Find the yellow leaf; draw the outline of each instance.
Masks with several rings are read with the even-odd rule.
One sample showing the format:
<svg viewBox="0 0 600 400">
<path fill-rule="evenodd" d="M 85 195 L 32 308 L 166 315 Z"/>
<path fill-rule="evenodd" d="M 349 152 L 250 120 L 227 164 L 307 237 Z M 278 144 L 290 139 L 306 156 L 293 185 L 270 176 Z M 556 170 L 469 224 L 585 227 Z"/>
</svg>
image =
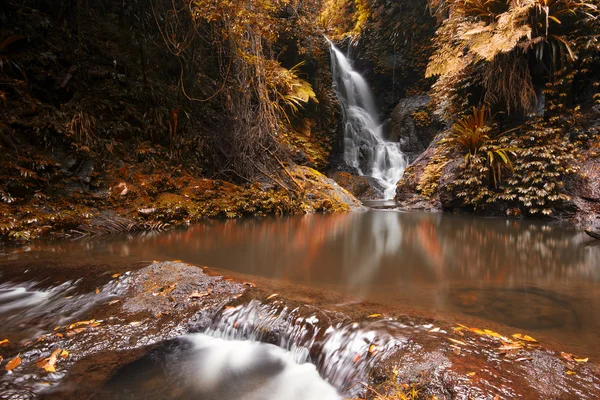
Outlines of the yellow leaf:
<svg viewBox="0 0 600 400">
<path fill-rule="evenodd" d="M 120 276 L 120 273 L 116 273 L 112 275 L 112 278 L 116 278 Z"/>
<path fill-rule="evenodd" d="M 21 359 L 19 355 L 13 359 L 6 364 L 5 369 L 7 372 L 12 370 L 19 366 L 20 365 L 22 360 Z"/>
<path fill-rule="evenodd" d="M 477 374 L 474 372 L 468 372 L 467 375 L 472 377 L 473 376 Z"/>
<path fill-rule="evenodd" d="M 8 339 L 5 339 L 0 341 L 0 346 L 3 347 L 7 346 L 10 343 Z"/>
<path fill-rule="evenodd" d="M 473 332 L 480 335 L 485 335 L 486 333 L 486 332 L 478 328 L 469 328 L 469 331 Z"/>
<path fill-rule="evenodd" d="M 435 333 L 440 331 L 440 329 L 441 328 L 437 327 L 432 329 L 428 332 L 432 333 Z"/>
<path fill-rule="evenodd" d="M 573 358 L 573 360 L 579 363 L 587 363 L 589 359 L 590 358 Z"/>
<path fill-rule="evenodd" d="M 531 337 L 531 336 L 520 334 L 522 333 L 519 333 L 512 335 L 513 338 L 530 342 L 537 343 L 537 340 Z"/>
<path fill-rule="evenodd" d="M 266 300 L 269 300 L 279 295 L 275 293 L 276 294 L 270 294 L 272 295 L 268 296 Z"/>
<path fill-rule="evenodd" d="M 373 344 L 372 343 L 369 347 L 369 353 L 371 354 L 376 351 L 376 346 Z"/>
<path fill-rule="evenodd" d="M 367 317 L 369 318 L 373 318 L 382 317 L 382 314 L 381 314 L 375 313 L 377 314 L 372 314 Z"/>
<path fill-rule="evenodd" d="M 69 356 L 69 355 L 68 351 L 64 350 L 62 350 L 62 352 L 60 354 L 61 358 L 65 359 L 65 358 Z"/>
<path fill-rule="evenodd" d="M 57 361 L 59 356 L 63 350 L 59 349 L 56 349 L 58 350 L 53 351 L 50 357 L 48 357 L 37 362 L 36 364 L 39 368 L 43 368 L 46 372 L 56 372 L 55 365 Z"/>
<path fill-rule="evenodd" d="M 566 372 L 568 376 L 569 375 L 574 375 L 577 373 L 575 372 L 570 370 Z"/>
</svg>

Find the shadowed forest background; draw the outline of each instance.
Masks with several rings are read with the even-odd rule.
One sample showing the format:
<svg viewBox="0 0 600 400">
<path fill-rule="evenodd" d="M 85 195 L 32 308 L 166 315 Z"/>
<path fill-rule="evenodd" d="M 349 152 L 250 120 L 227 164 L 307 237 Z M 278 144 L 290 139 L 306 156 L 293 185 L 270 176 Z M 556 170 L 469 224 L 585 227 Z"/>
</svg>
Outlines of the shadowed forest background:
<svg viewBox="0 0 600 400">
<path fill-rule="evenodd" d="M 0 234 L 4 240 L 26 241 L 49 233 L 74 234 L 159 229 L 204 218 L 347 210 L 360 204 L 322 174 L 326 174 L 361 199 L 378 198 L 377 186 L 344 164 L 342 114 L 332 84 L 327 36 L 348 52 L 373 89 L 388 140 L 399 142 L 411 163 L 398 187 L 396 199 L 404 207 L 466 211 L 490 215 L 565 217 L 594 225 L 599 205 L 598 168 L 598 2 L 524 0 L 406 1 L 323 0 L 199 1 L 4 1 L 1 11 L 0 70 L 0 174 Z"/>
</svg>

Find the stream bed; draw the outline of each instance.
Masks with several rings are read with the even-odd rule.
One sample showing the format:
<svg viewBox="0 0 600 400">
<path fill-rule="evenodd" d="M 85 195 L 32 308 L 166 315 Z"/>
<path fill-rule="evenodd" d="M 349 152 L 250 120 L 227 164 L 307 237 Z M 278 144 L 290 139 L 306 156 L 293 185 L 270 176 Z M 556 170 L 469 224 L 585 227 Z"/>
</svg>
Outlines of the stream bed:
<svg viewBox="0 0 600 400">
<path fill-rule="evenodd" d="M 130 397 L 128 389 L 159 384 L 176 373 L 204 368 L 197 354 L 222 354 L 213 360 L 225 371 L 244 377 L 235 392 L 218 385 L 218 378 L 201 387 L 173 384 L 172 391 L 184 390 L 171 398 L 234 398 L 240 389 L 249 393 L 267 378 L 234 370 L 254 371 L 254 364 L 273 369 L 289 383 L 302 376 L 330 398 L 337 398 L 334 388 L 346 396 L 361 394 L 352 390 L 352 383 L 366 378 L 358 375 L 372 366 L 359 362 L 354 353 L 370 354 L 376 343 L 382 354 L 390 353 L 393 346 L 410 349 L 408 338 L 415 336 L 414 327 L 395 322 L 351 324 L 352 313 L 401 313 L 417 319 L 443 321 L 449 326 L 458 324 L 510 334 L 520 333 L 532 336 L 549 349 L 571 353 L 597 363 L 600 357 L 600 245 L 573 227 L 539 221 L 490 219 L 451 215 L 382 210 L 357 213 L 211 221 L 172 231 L 55 241 L 18 248 L 5 248 L 0 258 L 0 341 L 6 337 L 13 343 L 27 343 L 48 332 L 91 316 L 89 311 L 104 305 L 107 319 L 129 289 L 127 278 L 152 262 L 175 260 L 197 265 L 207 265 L 215 272 L 292 299 L 316 310 L 345 307 L 346 317 L 336 315 L 319 316 L 311 308 L 303 314 L 282 306 L 262 308 L 264 303 L 251 301 L 239 309 L 220 299 L 218 289 L 187 288 L 185 303 L 211 293 L 217 296 L 213 307 L 227 305 L 219 315 L 196 319 L 196 336 L 179 338 L 174 350 L 155 349 L 157 356 L 138 360 L 137 368 L 125 367 L 102 388 L 114 398 L 150 398 L 148 393 Z M 168 330 L 160 325 L 145 329 L 153 334 L 128 347 L 174 340 L 191 329 L 166 322 Z M 153 365 L 161 357 L 168 361 L 182 348 L 191 348 L 176 369 L 157 372 Z M 145 306 L 127 306 L 134 315 L 173 288 L 163 285 L 144 301 Z M 253 363 L 226 357 L 227 349 L 253 355 Z M 247 338 L 277 344 L 279 348 L 249 345 Z M 268 391 L 294 389 L 271 379 Z M 341 321 L 307 333 L 306 327 L 337 320 Z M 287 334 L 272 338 L 287 323 L 291 328 Z M 256 399 L 270 399 L 256 388 Z M 163 314 L 158 303 L 150 312 Z M 328 382 L 321 381 L 311 363 Z M 122 325 L 137 327 L 138 320 Z M 133 370 L 137 376 L 123 380 Z M 286 398 L 294 398 L 292 392 L 284 392 Z M 292 328 L 301 320 L 301 328 Z M 266 315 L 270 317 L 257 324 Z"/>
</svg>

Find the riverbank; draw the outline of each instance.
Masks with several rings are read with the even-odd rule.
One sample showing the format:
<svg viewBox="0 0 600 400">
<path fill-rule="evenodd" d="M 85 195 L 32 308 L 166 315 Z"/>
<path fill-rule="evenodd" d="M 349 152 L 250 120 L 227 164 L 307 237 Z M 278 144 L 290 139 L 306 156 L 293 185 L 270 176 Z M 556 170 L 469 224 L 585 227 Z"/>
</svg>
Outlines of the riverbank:
<svg viewBox="0 0 600 400">
<path fill-rule="evenodd" d="M 276 344 L 284 348 L 304 347 L 322 375 L 346 396 L 375 398 L 375 394 L 357 382 L 361 382 L 382 391 L 390 376 L 395 376 L 399 384 L 419 391 L 419 398 L 501 398 L 595 398 L 600 391 L 600 369 L 591 361 L 579 361 L 580 357 L 545 350 L 534 338 L 513 332 L 499 332 L 410 316 L 381 304 L 356 302 L 353 298 L 314 288 L 284 286 L 274 281 L 244 281 L 233 274 L 222 275 L 220 271 L 174 262 L 162 262 L 131 271 L 127 265 L 105 266 L 103 274 L 89 274 L 69 296 L 72 307 L 58 296 L 45 303 L 43 315 L 36 316 L 41 335 L 31 338 L 10 336 L 2 348 L 3 366 L 18 358 L 21 362 L 1 378 L 2 392 L 14 395 L 36 394 L 48 399 L 97 394 L 106 389 L 106 382 L 125 366 L 183 334 L 211 330 L 214 335 L 227 331 L 230 338 L 253 339 Z M 53 277 L 73 275 L 85 265 L 75 268 L 68 268 Z M 51 361 L 56 372 L 48 370 L 48 358 L 58 348 L 60 356 Z M 43 266 L 32 263 L 30 267 L 34 274 Z M 336 352 L 327 350 L 335 343 Z M 56 313 L 58 305 L 63 312 Z"/>
<path fill-rule="evenodd" d="M 184 170 L 173 167 L 168 171 L 155 172 L 154 167 L 148 171 L 143 164 L 134 164 L 115 170 L 109 169 L 103 172 L 104 180 L 94 189 L 87 189 L 78 182 L 78 178 L 66 184 L 52 187 L 52 194 L 35 196 L 28 201 L 18 201 L 0 204 L 0 241 L 22 243 L 45 237 L 79 237 L 128 232 L 151 231 L 161 231 L 172 227 L 189 224 L 210 218 L 237 218 L 245 216 L 300 214 L 319 212 L 345 212 L 364 209 L 361 203 L 343 188 L 317 171 L 308 167 L 292 166 L 287 171 L 293 184 L 290 188 L 278 187 L 267 181 L 244 185 L 238 185 L 228 182 L 195 177 Z M 63 169 L 60 174 L 69 174 Z"/>
</svg>

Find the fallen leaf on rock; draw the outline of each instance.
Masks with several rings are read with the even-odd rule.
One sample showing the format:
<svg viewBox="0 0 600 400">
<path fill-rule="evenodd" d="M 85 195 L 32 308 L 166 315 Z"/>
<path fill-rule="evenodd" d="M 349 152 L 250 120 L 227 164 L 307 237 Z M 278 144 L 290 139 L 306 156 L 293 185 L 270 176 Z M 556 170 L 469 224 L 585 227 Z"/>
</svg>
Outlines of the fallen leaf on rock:
<svg viewBox="0 0 600 400">
<path fill-rule="evenodd" d="M 519 358 L 515 360 L 517 362 L 530 361 L 534 360 L 530 357 L 522 357 L 520 358 Z"/>
<path fill-rule="evenodd" d="M 112 275 L 112 278 L 118 278 L 120 275 L 120 273 L 116 273 Z"/>
<path fill-rule="evenodd" d="M 178 263 L 182 263 L 182 260 L 174 260 L 171 262 Z"/>
<path fill-rule="evenodd" d="M 537 340 L 530 336 L 521 334 L 522 333 L 516 333 L 518 334 L 513 334 L 512 337 L 518 340 L 529 341 L 527 342 L 537 343 Z"/>
<path fill-rule="evenodd" d="M 484 329 L 485 334 L 491 337 L 497 338 L 502 340 L 506 342 L 511 342 L 511 340 L 494 331 L 486 329 Z"/>
<path fill-rule="evenodd" d="M 0 346 L 3 347 L 7 346 L 10 342 L 8 339 L 5 339 L 0 341 Z"/>
<path fill-rule="evenodd" d="M 569 370 L 565 373 L 567 373 L 567 375 L 575 375 L 576 373 L 576 372 Z"/>
<path fill-rule="evenodd" d="M 19 354 L 18 356 L 14 358 L 10 361 L 9 361 L 5 367 L 5 369 L 7 372 L 11 371 L 20 365 L 22 361 Z"/>
<path fill-rule="evenodd" d="M 468 372 L 467 375 L 472 377 L 473 376 L 477 374 L 474 372 Z"/>
<path fill-rule="evenodd" d="M 499 348 L 497 349 L 501 352 L 505 352 L 513 350 L 518 350 L 524 347 L 522 345 L 518 343 L 514 343 L 512 344 L 505 344 Z"/>
<path fill-rule="evenodd" d="M 121 302 L 121 300 L 113 300 L 109 302 L 108 305 L 111 305 Z"/>
<path fill-rule="evenodd" d="M 62 351 L 61 349 L 56 349 L 58 350 L 53 351 L 50 357 L 45 358 L 40 361 L 39 360 L 36 364 L 39 368 L 43 368 L 46 372 L 56 372 L 55 365 L 58 359 L 58 357 Z"/>
<path fill-rule="evenodd" d="M 438 327 L 434 328 L 428 331 L 431 333 L 435 333 L 440 331 L 440 329 L 441 328 Z"/>
<path fill-rule="evenodd" d="M 372 343 L 369 347 L 368 353 L 369 352 L 371 354 L 375 352 L 376 350 L 376 346 L 373 344 Z"/>
<path fill-rule="evenodd" d="M 95 293 L 98 294 L 100 293 L 100 289 L 98 288 L 96 288 Z"/>
<path fill-rule="evenodd" d="M 142 324 L 142 322 L 140 321 L 133 321 L 135 322 L 130 322 L 129 325 L 132 326 L 138 326 Z"/>
<path fill-rule="evenodd" d="M 55 333 L 55 336 L 61 338 L 62 338 L 65 336 L 61 333 Z"/>
<path fill-rule="evenodd" d="M 65 359 L 66 358 L 69 356 L 69 352 L 65 350 L 62 350 L 60 354 L 61 358 Z"/>
<path fill-rule="evenodd" d="M 563 352 L 561 352 L 561 357 L 562 357 L 566 360 L 572 362 L 574 361 L 572 357 L 572 354 L 567 353 Z"/>
<path fill-rule="evenodd" d="M 269 300 L 279 295 L 275 293 L 276 294 L 270 294 L 272 295 L 268 296 L 266 300 Z"/>
<path fill-rule="evenodd" d="M 382 314 L 381 314 L 375 313 L 377 314 L 372 314 L 367 317 L 369 318 L 373 318 L 382 317 Z"/>
<path fill-rule="evenodd" d="M 487 332 L 478 328 L 470 328 L 469 331 L 473 332 L 479 335 L 487 335 Z"/>
<path fill-rule="evenodd" d="M 83 321 L 79 321 L 69 325 L 67 329 L 71 329 L 82 326 L 90 326 L 94 327 L 99 325 L 101 321 L 99 320 L 92 319 L 92 320 Z"/>
<path fill-rule="evenodd" d="M 580 363 L 587 363 L 589 360 L 589 358 L 573 358 L 574 361 Z"/>
<path fill-rule="evenodd" d="M 465 346 L 467 345 L 466 343 L 456 339 L 451 338 L 447 338 L 451 341 L 457 344 Z"/>
<path fill-rule="evenodd" d="M 23 346 L 26 347 L 27 347 L 33 342 L 29 341 L 25 341 L 27 342 L 24 342 Z"/>
<path fill-rule="evenodd" d="M 66 333 L 67 337 L 69 337 L 74 336 L 74 335 L 85 331 L 85 328 L 76 328 L 74 329 L 68 330 Z"/>
</svg>

